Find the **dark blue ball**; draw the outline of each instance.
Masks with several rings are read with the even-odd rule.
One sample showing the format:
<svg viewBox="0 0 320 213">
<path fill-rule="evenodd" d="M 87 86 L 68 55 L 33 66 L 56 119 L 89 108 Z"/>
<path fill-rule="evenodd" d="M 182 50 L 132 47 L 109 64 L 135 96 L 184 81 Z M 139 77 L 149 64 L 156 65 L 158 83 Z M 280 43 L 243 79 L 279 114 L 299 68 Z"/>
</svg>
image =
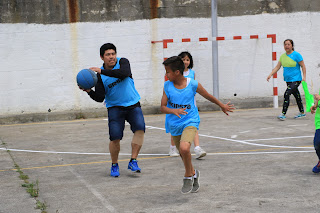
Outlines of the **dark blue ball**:
<svg viewBox="0 0 320 213">
<path fill-rule="evenodd" d="M 89 89 L 95 86 L 98 80 L 97 76 L 95 72 L 89 69 L 83 69 L 77 74 L 77 78 L 76 78 L 78 86 L 83 89 Z"/>
</svg>

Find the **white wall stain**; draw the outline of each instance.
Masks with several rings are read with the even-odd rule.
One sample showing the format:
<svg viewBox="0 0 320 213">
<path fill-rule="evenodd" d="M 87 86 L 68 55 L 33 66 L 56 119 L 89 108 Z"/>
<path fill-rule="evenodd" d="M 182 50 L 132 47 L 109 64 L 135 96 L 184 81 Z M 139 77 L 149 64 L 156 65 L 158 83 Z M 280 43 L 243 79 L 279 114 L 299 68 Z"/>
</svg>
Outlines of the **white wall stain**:
<svg viewBox="0 0 320 213">
<path fill-rule="evenodd" d="M 279 6 L 274 2 L 270 2 L 269 5 L 270 8 L 273 9 L 279 9 Z"/>
</svg>

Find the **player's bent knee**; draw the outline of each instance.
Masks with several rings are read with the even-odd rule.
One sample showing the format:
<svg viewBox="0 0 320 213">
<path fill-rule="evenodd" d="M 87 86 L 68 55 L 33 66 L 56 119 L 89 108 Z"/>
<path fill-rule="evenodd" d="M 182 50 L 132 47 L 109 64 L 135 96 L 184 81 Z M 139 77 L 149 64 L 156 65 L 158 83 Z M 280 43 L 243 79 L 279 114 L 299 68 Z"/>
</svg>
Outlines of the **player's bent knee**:
<svg viewBox="0 0 320 213">
<path fill-rule="evenodd" d="M 134 134 L 132 142 L 134 144 L 138 144 L 136 145 L 142 146 L 142 145 L 144 141 L 144 134 L 145 134 L 143 130 L 138 130 L 134 132 Z"/>
<path fill-rule="evenodd" d="M 190 149 L 191 143 L 189 142 L 185 142 L 181 141 L 180 144 L 180 150 L 179 148 L 180 154 L 185 155 L 183 154 L 188 154 L 190 153 Z"/>
</svg>

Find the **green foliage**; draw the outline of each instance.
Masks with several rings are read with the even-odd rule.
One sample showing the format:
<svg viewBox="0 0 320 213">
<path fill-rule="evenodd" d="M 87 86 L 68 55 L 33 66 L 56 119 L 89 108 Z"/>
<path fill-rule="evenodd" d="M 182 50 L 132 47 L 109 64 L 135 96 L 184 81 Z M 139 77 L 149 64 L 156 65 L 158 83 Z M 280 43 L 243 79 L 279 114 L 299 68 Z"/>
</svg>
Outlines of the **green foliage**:
<svg viewBox="0 0 320 213">
<path fill-rule="evenodd" d="M 43 213 L 47 212 L 45 211 L 47 207 L 45 203 L 38 200 L 37 199 L 36 205 L 36 209 L 38 209 L 42 210 L 42 213 Z"/>
</svg>

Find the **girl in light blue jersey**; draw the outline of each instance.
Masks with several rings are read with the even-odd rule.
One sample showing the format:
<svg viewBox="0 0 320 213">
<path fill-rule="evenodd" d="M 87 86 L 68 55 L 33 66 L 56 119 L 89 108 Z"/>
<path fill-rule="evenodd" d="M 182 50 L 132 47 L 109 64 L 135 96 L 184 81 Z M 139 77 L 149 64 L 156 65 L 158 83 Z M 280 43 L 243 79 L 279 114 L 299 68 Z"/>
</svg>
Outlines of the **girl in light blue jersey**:
<svg viewBox="0 0 320 213">
<path fill-rule="evenodd" d="M 189 52 L 185 51 L 186 52 L 182 52 L 177 56 L 181 57 L 185 67 L 183 73 L 184 77 L 194 79 L 195 81 L 195 71 L 192 70 L 193 66 L 193 60 L 192 56 Z M 200 147 L 199 136 L 198 131 L 197 131 L 195 136 L 194 143 L 194 150 L 196 157 L 196 159 L 199 159 L 205 156 L 206 156 L 206 152 Z M 177 150 L 172 137 L 171 138 L 171 143 L 169 151 L 169 155 L 172 156 L 179 156 L 179 154 Z"/>
<path fill-rule="evenodd" d="M 290 97 L 291 93 L 295 97 L 300 113 L 293 118 L 298 118 L 305 117 L 304 108 L 302 102 L 301 96 L 299 92 L 298 87 L 302 81 L 306 81 L 306 68 L 302 56 L 298 52 L 294 51 L 294 42 L 290 39 L 286 39 L 284 42 L 284 48 L 286 53 L 282 54 L 278 63 L 267 78 L 268 82 L 272 76 L 283 66 L 283 74 L 284 80 L 287 84 L 287 88 L 284 94 L 284 101 L 283 105 L 282 114 L 278 116 L 278 119 L 283 121 L 286 119 L 286 115 L 289 105 L 290 101 Z M 301 73 L 300 66 L 302 70 L 303 76 L 302 78 Z"/>
<path fill-rule="evenodd" d="M 195 80 L 183 77 L 184 64 L 180 56 L 173 56 L 163 62 L 166 72 L 166 77 L 170 80 L 165 82 L 163 94 L 161 101 L 161 112 L 166 113 L 166 132 L 170 132 L 173 137 L 173 140 L 180 153 L 185 169 L 185 174 L 183 180 L 182 193 L 197 192 L 200 187 L 199 179 L 200 177 L 200 171 L 194 169 L 191 160 L 191 155 L 190 148 L 199 126 L 200 120 L 198 110 L 195 104 L 195 94 L 198 93 L 205 98 L 213 103 L 217 104 L 227 116 L 229 111 L 231 113 L 234 108 L 230 103 L 224 104 L 205 90 L 202 85 Z"/>
</svg>

